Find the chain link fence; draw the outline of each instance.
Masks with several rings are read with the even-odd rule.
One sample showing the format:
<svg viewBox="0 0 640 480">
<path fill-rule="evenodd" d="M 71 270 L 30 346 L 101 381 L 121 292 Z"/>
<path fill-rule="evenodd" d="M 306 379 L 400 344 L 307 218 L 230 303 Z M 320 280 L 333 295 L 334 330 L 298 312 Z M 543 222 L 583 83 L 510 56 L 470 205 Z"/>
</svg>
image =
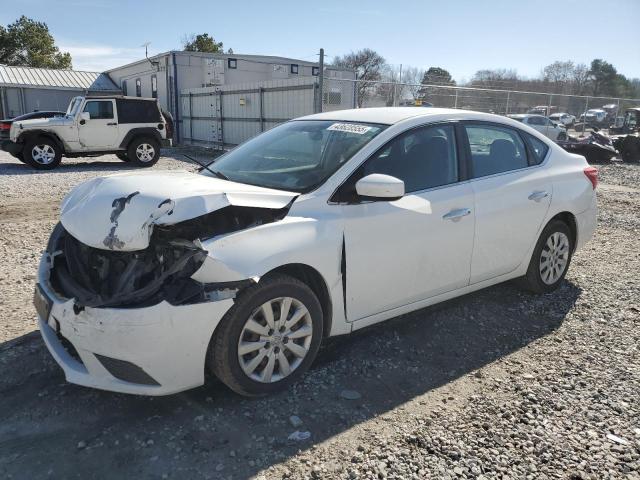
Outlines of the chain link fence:
<svg viewBox="0 0 640 480">
<path fill-rule="evenodd" d="M 380 81 L 369 81 L 328 78 L 323 79 L 322 111 L 330 111 L 345 108 L 343 100 L 345 92 L 350 94 L 351 108 L 363 108 L 393 106 L 433 107 L 462 109 L 504 115 L 531 113 L 547 116 L 563 113 L 568 114 L 569 118 L 565 117 L 562 123 L 579 131 L 594 127 L 606 128 L 621 121 L 623 113 L 627 108 L 640 106 L 640 99 L 558 94 L 493 88 L 483 88 Z"/>
<path fill-rule="evenodd" d="M 547 116 L 562 112 L 570 115 L 570 121 L 562 121 L 568 128 L 569 134 L 579 135 L 591 127 L 607 128 L 619 121 L 626 108 L 640 106 L 640 99 L 581 96 L 521 91 L 496 88 L 480 88 L 348 79 L 325 75 L 322 79 L 315 77 L 303 77 L 296 79 L 261 81 L 190 89 L 180 92 L 181 121 L 180 125 L 182 142 L 188 144 L 210 145 L 220 148 L 229 148 L 290 119 L 314 113 L 347 109 L 391 106 L 434 107 L 461 109 L 505 115 L 535 113 Z"/>
</svg>

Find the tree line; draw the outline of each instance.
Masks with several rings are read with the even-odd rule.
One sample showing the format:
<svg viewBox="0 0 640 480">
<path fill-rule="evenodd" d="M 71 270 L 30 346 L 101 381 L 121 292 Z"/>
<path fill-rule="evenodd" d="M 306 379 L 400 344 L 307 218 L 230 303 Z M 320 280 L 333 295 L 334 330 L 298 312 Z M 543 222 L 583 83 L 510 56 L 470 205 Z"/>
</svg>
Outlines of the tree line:
<svg viewBox="0 0 640 480">
<path fill-rule="evenodd" d="M 612 64 L 602 59 L 595 59 L 588 65 L 567 60 L 554 62 L 542 68 L 540 74 L 534 78 L 521 77 L 513 69 L 486 69 L 478 70 L 469 81 L 462 83 L 458 86 L 472 87 L 501 90 L 513 90 L 570 95 L 634 98 L 640 98 L 640 79 L 636 78 L 630 79 L 619 73 Z M 366 48 L 358 51 L 335 57 L 331 63 L 335 66 L 354 70 L 359 81 L 357 85 L 358 101 L 361 107 L 369 97 L 374 95 L 386 99 L 386 104 L 391 105 L 400 99 L 426 100 L 439 89 L 425 85 L 456 86 L 456 82 L 448 71 L 441 67 L 431 67 L 425 70 L 416 67 L 389 65 L 383 56 L 373 50 Z"/>
</svg>

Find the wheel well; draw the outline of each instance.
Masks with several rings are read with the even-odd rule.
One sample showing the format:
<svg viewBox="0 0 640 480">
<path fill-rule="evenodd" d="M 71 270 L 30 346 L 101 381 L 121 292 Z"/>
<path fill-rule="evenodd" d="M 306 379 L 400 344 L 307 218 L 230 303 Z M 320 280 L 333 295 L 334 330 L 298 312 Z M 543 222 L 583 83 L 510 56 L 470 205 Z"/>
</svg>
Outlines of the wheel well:
<svg viewBox="0 0 640 480">
<path fill-rule="evenodd" d="M 575 217 L 572 213 L 566 211 L 557 214 L 549 221 L 559 220 L 566 224 L 569 228 L 572 236 L 574 250 L 577 243 L 577 225 Z"/>
<path fill-rule="evenodd" d="M 328 336 L 331 328 L 332 320 L 332 304 L 328 289 L 322 275 L 314 268 L 304 264 L 288 264 L 279 267 L 267 273 L 265 276 L 275 273 L 280 273 L 288 275 L 297 279 L 303 282 L 312 290 L 319 300 L 323 311 L 323 331 L 325 336 Z"/>
<path fill-rule="evenodd" d="M 132 142 L 141 138 L 152 138 L 160 144 L 162 138 L 158 131 L 151 127 L 142 127 L 140 128 L 134 128 L 127 132 L 120 145 L 121 148 L 128 149 Z"/>
<path fill-rule="evenodd" d="M 39 131 L 35 131 L 25 132 L 19 137 L 18 141 L 24 145 L 29 141 L 34 138 L 40 137 L 44 137 L 49 139 L 53 141 L 61 150 L 64 154 L 65 149 L 63 143 L 56 134 L 50 132 L 44 131 Z"/>
</svg>

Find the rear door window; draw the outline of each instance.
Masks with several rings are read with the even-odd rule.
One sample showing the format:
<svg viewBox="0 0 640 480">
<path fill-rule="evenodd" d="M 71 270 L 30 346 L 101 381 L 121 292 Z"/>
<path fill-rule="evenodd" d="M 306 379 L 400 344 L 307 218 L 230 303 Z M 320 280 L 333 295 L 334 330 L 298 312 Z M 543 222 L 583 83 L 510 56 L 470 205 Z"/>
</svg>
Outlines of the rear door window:
<svg viewBox="0 0 640 480">
<path fill-rule="evenodd" d="M 467 135 L 471 154 L 473 178 L 477 178 L 524 168 L 528 166 L 528 162 L 525 145 L 517 131 L 508 127 L 489 125 L 484 125 L 467 124 L 465 128 Z"/>
</svg>

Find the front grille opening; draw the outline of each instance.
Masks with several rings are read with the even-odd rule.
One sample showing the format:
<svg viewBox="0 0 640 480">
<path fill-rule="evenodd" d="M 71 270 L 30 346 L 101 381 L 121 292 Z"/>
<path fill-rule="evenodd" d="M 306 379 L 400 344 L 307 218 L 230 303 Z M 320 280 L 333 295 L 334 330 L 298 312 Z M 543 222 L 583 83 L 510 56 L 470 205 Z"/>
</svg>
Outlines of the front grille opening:
<svg viewBox="0 0 640 480">
<path fill-rule="evenodd" d="M 203 288 L 194 289 L 194 281 L 189 278 L 202 265 L 207 253 L 192 242 L 178 239 L 159 239 L 153 237 L 149 247 L 144 250 L 127 252 L 98 249 L 85 245 L 71 235 L 59 224 L 52 235 L 58 237 L 50 242 L 49 254 L 54 254 L 50 280 L 52 288 L 66 298 L 75 298 L 77 306 L 100 307 L 140 307 L 154 305 L 165 299 L 173 303 L 198 294 Z"/>
</svg>

